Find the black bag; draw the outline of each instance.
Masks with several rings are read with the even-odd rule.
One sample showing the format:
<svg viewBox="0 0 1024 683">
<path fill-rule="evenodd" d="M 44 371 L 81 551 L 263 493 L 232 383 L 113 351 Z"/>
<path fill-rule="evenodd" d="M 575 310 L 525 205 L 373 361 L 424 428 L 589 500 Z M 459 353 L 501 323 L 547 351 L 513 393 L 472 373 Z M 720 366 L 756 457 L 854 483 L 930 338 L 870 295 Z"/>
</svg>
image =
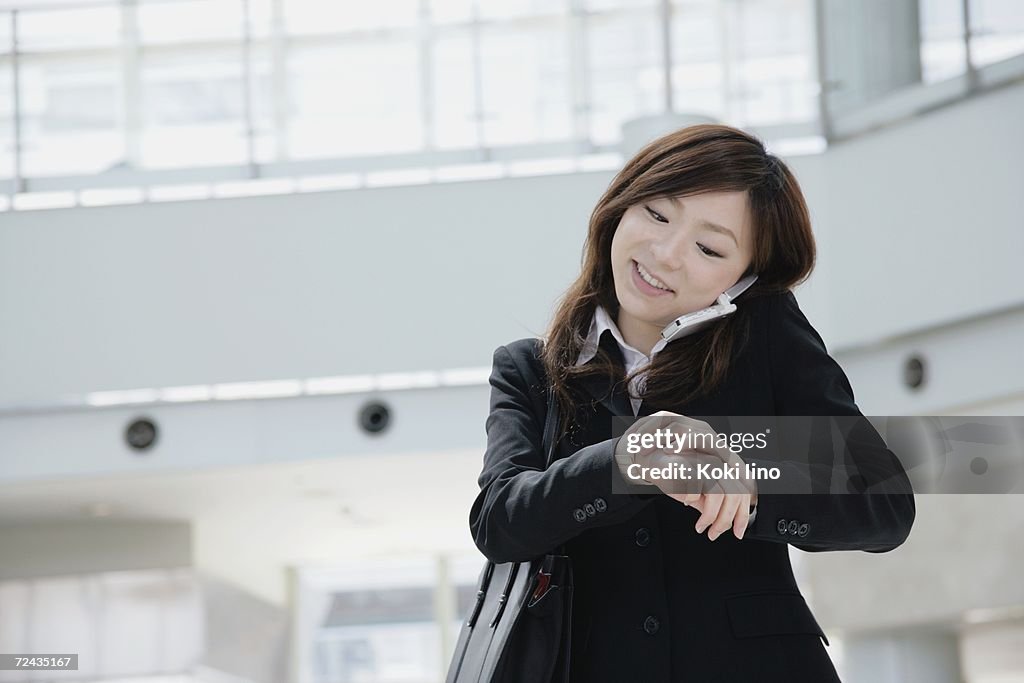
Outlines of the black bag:
<svg viewBox="0 0 1024 683">
<path fill-rule="evenodd" d="M 460 630 L 445 683 L 567 683 L 569 671 L 569 650 L 571 639 L 572 575 L 570 559 L 564 552 L 564 546 L 554 552 L 527 562 L 486 563 L 480 575 L 476 600 Z M 547 412 L 542 440 L 546 456 L 545 467 L 550 466 L 554 452 L 554 435 L 558 422 L 553 392 L 549 390 Z"/>
</svg>

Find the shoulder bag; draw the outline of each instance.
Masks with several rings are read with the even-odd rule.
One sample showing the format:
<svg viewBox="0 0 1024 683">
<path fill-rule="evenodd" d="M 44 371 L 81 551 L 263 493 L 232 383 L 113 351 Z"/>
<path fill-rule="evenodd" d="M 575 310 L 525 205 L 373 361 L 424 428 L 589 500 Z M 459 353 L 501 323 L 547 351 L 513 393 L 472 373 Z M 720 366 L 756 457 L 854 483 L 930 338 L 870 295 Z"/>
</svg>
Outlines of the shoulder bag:
<svg viewBox="0 0 1024 683">
<path fill-rule="evenodd" d="M 573 581 L 570 561 L 562 545 L 554 552 L 528 561 L 496 564 L 487 560 L 480 574 L 476 599 L 461 627 L 445 683 L 568 683 Z M 554 440 L 558 419 L 553 392 L 549 388 L 545 423 L 542 440 L 546 467 L 550 466 L 554 452 Z"/>
</svg>

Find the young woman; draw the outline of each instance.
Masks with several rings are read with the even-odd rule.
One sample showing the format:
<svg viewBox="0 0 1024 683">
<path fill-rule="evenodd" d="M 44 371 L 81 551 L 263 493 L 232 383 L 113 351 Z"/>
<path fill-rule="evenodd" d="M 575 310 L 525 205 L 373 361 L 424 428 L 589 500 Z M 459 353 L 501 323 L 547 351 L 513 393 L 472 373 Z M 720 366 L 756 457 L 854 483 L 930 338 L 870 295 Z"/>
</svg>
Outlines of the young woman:
<svg viewBox="0 0 1024 683">
<path fill-rule="evenodd" d="M 815 246 L 807 207 L 794 175 L 753 136 L 725 125 L 699 125 L 678 130 L 647 145 L 619 171 L 591 215 L 581 272 L 559 304 L 545 340 L 522 339 L 500 347 L 494 352 L 486 453 L 469 524 L 478 548 L 492 562 L 525 561 L 565 544 L 575 578 L 570 656 L 572 681 L 607 682 L 838 681 L 825 647 L 829 643 L 798 589 L 789 560 L 788 544 L 810 552 L 837 550 L 889 551 L 906 540 L 916 515 L 913 494 L 899 461 L 873 429 L 862 429 L 843 444 L 861 480 L 896 482 L 884 494 L 868 494 L 850 484 L 855 495 L 758 493 L 755 486 L 684 493 L 651 487 L 629 493 L 621 437 L 614 434 L 614 416 L 650 417 L 682 427 L 707 424 L 690 416 L 843 416 L 863 418 L 848 380 L 800 309 L 790 289 L 807 278 L 814 266 Z M 752 272 L 757 282 L 736 300 L 737 311 L 690 335 L 664 344 L 659 332 L 679 316 L 712 305 L 719 295 Z M 562 426 L 552 465 L 545 470 L 541 442 L 548 391 L 555 392 Z"/>
</svg>

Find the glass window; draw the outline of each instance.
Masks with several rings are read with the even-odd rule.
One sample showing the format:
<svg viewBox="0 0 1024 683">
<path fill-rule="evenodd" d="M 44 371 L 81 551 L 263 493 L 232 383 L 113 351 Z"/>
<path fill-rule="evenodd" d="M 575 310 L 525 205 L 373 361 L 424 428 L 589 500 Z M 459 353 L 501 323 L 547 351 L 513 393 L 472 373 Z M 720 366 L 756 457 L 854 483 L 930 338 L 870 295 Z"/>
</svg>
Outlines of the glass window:
<svg viewBox="0 0 1024 683">
<path fill-rule="evenodd" d="M 138 5 L 138 23 L 141 42 L 145 45 L 225 40 L 239 41 L 243 33 L 243 5 L 241 0 L 155 0 Z"/>
<path fill-rule="evenodd" d="M 138 13 L 138 24 L 141 42 L 148 44 L 194 43 L 225 40 L 238 41 L 245 33 L 245 18 L 247 9 L 249 24 L 249 35 L 253 38 L 264 38 L 270 34 L 272 23 L 272 0 L 139 0 Z"/>
<path fill-rule="evenodd" d="M 354 562 L 329 568 L 303 569 L 297 572 L 296 633 L 300 641 L 299 660 L 300 678 L 318 683 L 416 683 L 440 680 L 447 662 L 443 661 L 440 629 L 436 617 L 436 588 L 439 577 L 436 557 L 413 558 Z"/>
<path fill-rule="evenodd" d="M 721 120 L 729 118 L 727 107 L 726 93 L 731 90 L 727 77 L 728 73 L 724 67 L 726 48 L 724 5 L 716 2 L 696 1 L 677 3 L 673 8 L 671 37 L 672 45 L 672 64 L 673 104 L 676 111 L 708 115 Z"/>
<path fill-rule="evenodd" d="M 329 607 L 319 627 L 315 642 L 317 664 L 320 670 L 313 680 L 334 683 L 345 683 L 359 681 L 408 681 L 423 680 L 424 675 L 440 667 L 439 634 L 434 618 L 432 586 L 421 586 L 338 591 L 331 594 Z"/>
<path fill-rule="evenodd" d="M 0 581 L 0 650 L 7 652 L 79 652 L 79 670 L 70 676 L 24 677 L 9 671 L 0 676 L 0 681 L 53 681 L 74 679 L 94 681 L 193 681 L 192 676 L 156 676 L 157 672 L 184 671 L 202 656 L 206 639 L 202 630 L 204 611 L 202 583 L 190 568 L 133 571 L 121 571 Z"/>
<path fill-rule="evenodd" d="M 277 102 L 274 87 L 273 65 L 269 47 L 265 44 L 253 43 L 250 55 L 250 95 L 255 162 L 264 163 L 282 160 L 281 157 L 286 155 L 279 144 L 279 138 L 284 132 L 277 129 L 277 111 L 287 105 Z M 285 84 L 282 100 L 287 97 L 287 85 Z"/>
<path fill-rule="evenodd" d="M 581 0 L 588 11 L 600 12 L 609 10 L 647 8 L 655 8 L 660 2 L 660 0 Z"/>
<path fill-rule="evenodd" d="M 320 0 L 287 0 L 284 5 L 286 31 L 290 34 L 309 34 L 338 33 L 386 28 L 410 28 L 415 26 L 417 22 L 419 0 L 377 0 L 373 2 L 324 2 Z"/>
<path fill-rule="evenodd" d="M 433 138 L 434 147 L 441 149 L 477 147 L 480 143 L 476 115 L 476 91 L 472 36 L 469 29 L 453 27 L 438 31 L 433 42 L 431 59 Z"/>
<path fill-rule="evenodd" d="M 120 129 L 120 65 L 116 48 L 120 34 L 120 12 L 117 6 L 20 11 L 18 17 L 19 69 L 21 118 L 22 174 L 26 176 L 44 176 L 95 173 L 123 160 L 124 144 Z M 13 109 L 11 61 L 5 54 L 2 64 L 3 95 L 0 110 L 4 129 L 0 134 L 2 175 L 9 178 L 13 169 Z M 11 14 L 2 13 L 3 51 L 8 54 L 11 46 Z"/>
<path fill-rule="evenodd" d="M 471 20 L 473 15 L 473 7 L 476 0 L 429 0 L 430 10 L 431 22 L 437 24 L 463 23 Z"/>
<path fill-rule="evenodd" d="M 921 52 L 922 82 L 929 83 L 940 81 L 964 73 L 966 56 L 965 56 L 962 5 L 962 0 L 919 0 L 919 17 L 921 37 Z"/>
<path fill-rule="evenodd" d="M 52 10 L 27 10 L 18 12 L 19 49 L 23 52 L 35 52 L 103 47 L 113 47 L 118 44 L 121 24 L 120 9 L 114 5 L 107 7 L 67 8 Z M 8 15 L 4 14 L 4 18 L 9 22 Z"/>
<path fill-rule="evenodd" d="M 568 73 L 568 51 L 566 22 L 563 18 L 550 23 L 484 26 L 481 33 L 481 48 L 484 145 L 502 145 L 568 139 L 571 135 L 571 90 Z"/>
<path fill-rule="evenodd" d="M 0 56 L 5 57 L 10 53 L 11 47 L 11 13 L 6 11 L 0 11 Z"/>
<path fill-rule="evenodd" d="M 314 683 L 417 683 L 438 680 L 442 668 L 438 628 L 435 622 L 429 618 L 418 622 L 398 623 L 384 623 L 324 628 L 318 634 L 314 645 L 315 655 Z"/>
<path fill-rule="evenodd" d="M 13 177 L 14 167 L 14 98 L 12 97 L 13 75 L 12 63 L 9 57 L 10 44 L 9 17 L 6 13 L 0 12 L 0 181 Z M 0 188 L 0 194 L 4 189 Z"/>
<path fill-rule="evenodd" d="M 531 17 L 564 15 L 567 10 L 567 0 L 504 0 L 500 2 L 486 2 L 482 0 L 478 0 L 480 18 L 487 20 L 505 20 L 523 17 Z"/>
<path fill-rule="evenodd" d="M 657 15 L 649 10 L 595 14 L 587 19 L 587 60 L 590 70 L 591 109 L 590 114 L 591 139 L 597 144 L 615 144 L 621 139 L 621 127 L 624 122 L 637 116 L 661 112 L 664 108 L 664 79 L 661 55 L 663 43 Z"/>
<path fill-rule="evenodd" d="M 125 148 L 121 129 L 120 64 L 111 57 L 82 55 L 74 58 L 40 58 L 25 56 L 20 63 L 22 158 L 22 171 L 25 176 L 44 176 L 91 173 L 102 171 L 124 160 Z"/>
<path fill-rule="evenodd" d="M 141 61 L 142 105 L 141 158 L 146 168 L 159 168 L 221 164 L 239 164 L 247 162 L 247 145 L 245 133 L 242 78 L 242 69 L 238 48 L 227 47 L 220 49 L 177 51 L 145 50 Z"/>
<path fill-rule="evenodd" d="M 20 22 L 22 38 L 23 173 L 28 176 L 94 173 L 126 162 L 127 143 L 143 168 L 178 168 L 258 162 L 410 153 L 426 149 L 466 149 L 572 140 L 580 123 L 595 145 L 616 144 L 626 120 L 663 111 L 666 103 L 660 2 L 656 0 L 386 0 L 376 3 L 323 3 L 316 0 L 140 0 L 136 3 L 23 11 Z M 817 116 L 812 0 L 671 0 L 671 84 L 675 111 L 705 114 L 740 126 L 812 120 Z M 1007 19 L 1011 0 L 975 0 L 976 57 L 985 60 L 1009 53 L 1024 29 Z M 962 0 L 922 0 L 922 26 L 933 32 L 922 48 L 933 78 L 955 67 L 941 35 Z M 0 178 L 10 174 L 13 164 L 11 97 L 0 96 Z M 0 55 L 0 88 L 11 89 L 10 59 Z M 9 42 L 9 14 L 0 14 L 0 52 Z M 249 19 L 249 81 L 243 64 L 246 15 Z M 138 32 L 138 54 L 119 44 Z M 419 25 L 428 17 L 435 25 L 422 34 Z M 950 36 L 962 46 L 959 27 Z M 574 111 L 577 98 L 587 110 Z"/>
<path fill-rule="evenodd" d="M 289 101 L 288 147 L 291 158 L 301 158 L 395 153 L 421 149 L 423 144 L 423 121 L 418 69 L 418 46 L 414 39 L 385 38 L 371 40 L 352 40 L 344 44 L 297 48 L 290 50 L 288 63 Z"/>
<path fill-rule="evenodd" d="M 731 33 L 735 42 L 730 57 L 735 76 L 731 83 L 731 120 L 737 125 L 766 125 L 813 120 L 817 114 L 817 87 L 814 48 L 813 9 L 810 0 L 746 0 L 735 4 Z"/>
<path fill-rule="evenodd" d="M 972 0 L 970 7 L 970 15 L 972 27 L 971 56 L 973 66 L 978 67 L 999 61 L 1024 52 L 1024 11 L 1019 0 Z"/>
</svg>

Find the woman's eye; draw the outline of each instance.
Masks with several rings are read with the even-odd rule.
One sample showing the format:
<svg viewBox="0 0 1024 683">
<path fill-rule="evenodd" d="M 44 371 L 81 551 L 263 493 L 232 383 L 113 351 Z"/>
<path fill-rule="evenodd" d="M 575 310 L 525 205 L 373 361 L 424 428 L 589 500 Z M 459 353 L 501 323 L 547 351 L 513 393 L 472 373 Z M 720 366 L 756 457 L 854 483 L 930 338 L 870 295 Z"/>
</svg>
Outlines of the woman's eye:
<svg viewBox="0 0 1024 683">
<path fill-rule="evenodd" d="M 648 205 L 644 205 L 645 210 L 653 217 L 660 222 L 666 223 L 669 221 L 656 212 L 652 210 Z"/>
<path fill-rule="evenodd" d="M 710 256 L 721 258 L 721 255 L 714 251 L 709 249 L 702 245 L 698 243 L 698 247 L 702 250 L 702 252 Z"/>
</svg>

